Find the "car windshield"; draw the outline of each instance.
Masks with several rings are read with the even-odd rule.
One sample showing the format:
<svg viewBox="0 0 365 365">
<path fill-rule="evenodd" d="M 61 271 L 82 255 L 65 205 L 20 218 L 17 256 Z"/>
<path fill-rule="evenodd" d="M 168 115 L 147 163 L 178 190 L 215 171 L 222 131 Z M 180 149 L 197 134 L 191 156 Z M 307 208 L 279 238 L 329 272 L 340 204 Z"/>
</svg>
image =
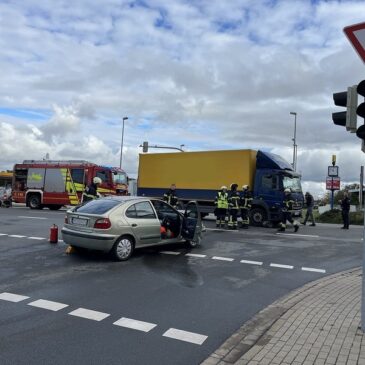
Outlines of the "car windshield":
<svg viewBox="0 0 365 365">
<path fill-rule="evenodd" d="M 127 184 L 127 177 L 126 173 L 122 172 L 113 172 L 113 182 L 116 184 Z"/>
<path fill-rule="evenodd" d="M 284 189 L 288 188 L 291 189 L 292 192 L 302 192 L 300 178 L 297 177 L 283 176 L 283 187 Z"/>
<path fill-rule="evenodd" d="M 74 212 L 80 213 L 97 214 L 103 214 L 110 210 L 118 205 L 123 204 L 123 202 L 117 200 L 107 199 L 101 199 L 99 200 L 94 200 L 90 201 L 84 205 L 74 208 Z"/>
</svg>

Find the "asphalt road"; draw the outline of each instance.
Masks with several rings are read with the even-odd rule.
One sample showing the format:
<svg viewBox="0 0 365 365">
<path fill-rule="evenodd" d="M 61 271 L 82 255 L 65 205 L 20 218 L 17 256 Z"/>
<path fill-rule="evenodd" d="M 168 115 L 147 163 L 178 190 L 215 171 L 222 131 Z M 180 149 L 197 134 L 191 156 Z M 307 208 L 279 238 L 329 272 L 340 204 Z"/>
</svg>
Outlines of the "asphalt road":
<svg viewBox="0 0 365 365">
<path fill-rule="evenodd" d="M 128 262 L 112 262 L 107 255 L 93 252 L 67 255 L 65 245 L 61 242 L 55 245 L 48 242 L 50 226 L 54 223 L 61 227 L 64 219 L 64 211 L 33 211 L 20 207 L 0 210 L 0 364 L 7 364 L 190 364 L 199 364 L 227 338 L 256 313 L 277 299 L 308 282 L 330 274 L 361 265 L 362 243 L 362 228 L 351 226 L 349 231 L 341 230 L 338 226 L 322 225 L 302 227 L 294 236 L 292 229 L 280 235 L 273 229 L 257 228 L 236 232 L 214 230 L 213 221 L 206 221 L 207 231 L 200 247 L 193 250 L 179 244 L 137 251 Z"/>
</svg>

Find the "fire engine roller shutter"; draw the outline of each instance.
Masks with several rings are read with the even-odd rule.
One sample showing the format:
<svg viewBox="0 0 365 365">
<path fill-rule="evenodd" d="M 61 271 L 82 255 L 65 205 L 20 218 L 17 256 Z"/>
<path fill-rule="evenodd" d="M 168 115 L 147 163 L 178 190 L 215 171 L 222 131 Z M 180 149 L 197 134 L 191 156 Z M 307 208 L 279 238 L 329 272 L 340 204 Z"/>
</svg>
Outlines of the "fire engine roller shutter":
<svg viewBox="0 0 365 365">
<path fill-rule="evenodd" d="M 72 180 L 70 170 L 67 168 L 62 168 L 61 171 L 65 186 L 66 189 L 65 189 L 69 197 L 70 205 L 77 205 L 80 203 L 79 200 L 76 190 L 75 186 Z"/>
</svg>

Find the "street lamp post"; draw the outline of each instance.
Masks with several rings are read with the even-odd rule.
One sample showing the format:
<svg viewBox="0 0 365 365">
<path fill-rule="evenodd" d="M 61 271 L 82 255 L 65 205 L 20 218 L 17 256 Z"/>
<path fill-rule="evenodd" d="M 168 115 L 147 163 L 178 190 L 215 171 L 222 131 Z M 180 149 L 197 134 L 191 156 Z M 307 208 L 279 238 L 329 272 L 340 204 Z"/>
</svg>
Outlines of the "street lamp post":
<svg viewBox="0 0 365 365">
<path fill-rule="evenodd" d="M 296 171 L 297 165 L 297 152 L 296 135 L 296 127 L 297 113 L 295 112 L 290 112 L 290 115 L 294 115 L 294 138 L 292 139 L 293 141 L 293 170 Z"/>
<path fill-rule="evenodd" d="M 122 129 L 122 133 L 121 148 L 120 159 L 120 163 L 119 167 L 121 168 L 122 167 L 123 151 L 124 134 L 124 126 L 125 120 L 128 120 L 128 117 L 123 117 Z"/>
</svg>

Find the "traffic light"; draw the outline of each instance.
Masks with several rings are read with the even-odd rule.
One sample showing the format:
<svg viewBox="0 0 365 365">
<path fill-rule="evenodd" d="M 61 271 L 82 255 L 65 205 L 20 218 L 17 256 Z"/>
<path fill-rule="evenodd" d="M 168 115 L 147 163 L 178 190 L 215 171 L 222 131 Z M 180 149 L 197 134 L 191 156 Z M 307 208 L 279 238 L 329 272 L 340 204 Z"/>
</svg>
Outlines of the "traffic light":
<svg viewBox="0 0 365 365">
<path fill-rule="evenodd" d="M 363 140 L 363 145 L 362 149 L 365 153 L 364 148 L 365 134 L 365 124 L 363 124 L 357 129 L 356 133 L 357 137 L 358 137 Z M 356 112 L 359 117 L 364 118 L 365 118 L 365 104 L 364 99 L 363 101 L 357 108 Z M 363 80 L 358 84 L 357 89 L 357 93 L 364 97 L 365 97 L 365 80 Z"/>
<path fill-rule="evenodd" d="M 350 87 L 349 86 L 347 91 L 335 93 L 333 95 L 333 99 L 336 106 L 346 107 L 346 111 L 332 113 L 332 119 L 335 125 L 346 126 L 346 130 L 352 133 L 356 132 L 357 122 L 357 116 L 356 112 L 357 104 L 357 85 Z"/>
</svg>

